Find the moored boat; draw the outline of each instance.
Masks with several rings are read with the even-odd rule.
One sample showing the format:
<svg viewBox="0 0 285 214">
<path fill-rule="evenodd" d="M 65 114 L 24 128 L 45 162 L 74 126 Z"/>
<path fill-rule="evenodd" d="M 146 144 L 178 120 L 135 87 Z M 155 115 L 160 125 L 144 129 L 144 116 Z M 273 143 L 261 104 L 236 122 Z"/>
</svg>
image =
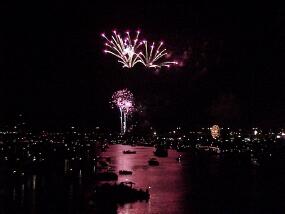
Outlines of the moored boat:
<svg viewBox="0 0 285 214">
<path fill-rule="evenodd" d="M 132 171 L 126 170 L 119 170 L 119 174 L 122 175 L 132 175 Z"/>
<path fill-rule="evenodd" d="M 123 154 L 136 154 L 136 151 L 126 150 L 125 151 L 124 149 Z"/>
<path fill-rule="evenodd" d="M 159 163 L 156 158 L 151 158 L 148 162 L 149 165 L 152 166 L 158 166 L 159 164 Z"/>
<path fill-rule="evenodd" d="M 168 155 L 168 149 L 166 147 L 162 146 L 158 145 L 160 146 L 157 146 L 155 152 L 154 150 L 154 155 L 158 157 L 167 157 Z"/>
</svg>

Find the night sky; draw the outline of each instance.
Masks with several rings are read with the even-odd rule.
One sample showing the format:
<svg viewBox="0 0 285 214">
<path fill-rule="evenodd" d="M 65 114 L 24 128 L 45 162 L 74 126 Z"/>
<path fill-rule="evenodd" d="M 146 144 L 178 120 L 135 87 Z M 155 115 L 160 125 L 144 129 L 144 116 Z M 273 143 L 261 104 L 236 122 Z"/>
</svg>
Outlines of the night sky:
<svg viewBox="0 0 285 214">
<path fill-rule="evenodd" d="M 109 102 L 113 92 L 126 87 L 132 91 L 143 112 L 135 115 L 132 121 L 137 121 L 142 126 L 152 126 L 158 129 L 169 128 L 179 125 L 186 127 L 207 126 L 215 123 L 235 127 L 284 127 L 285 118 L 284 65 L 285 36 L 283 11 L 276 5 L 262 5 L 259 1 L 256 5 L 207 2 L 194 3 L 190 1 L 169 3 L 163 2 L 152 3 L 120 1 L 122 3 L 114 3 L 110 1 L 89 3 L 82 1 L 74 5 L 57 2 L 56 3 L 42 4 L 5 5 L 1 7 L 0 60 L 0 118 L 1 124 L 9 123 L 15 119 L 17 114 L 22 113 L 29 124 L 35 127 L 63 127 L 73 124 L 83 127 L 94 127 L 98 125 L 114 129 L 119 127 L 119 112 L 111 108 Z M 102 52 L 104 41 L 100 36 L 101 32 L 110 33 L 114 29 L 120 31 L 141 29 L 143 37 L 156 41 L 163 40 L 174 58 L 183 59 L 184 66 L 167 69 L 161 69 L 158 73 L 139 66 L 133 69 L 122 69 L 115 58 Z"/>
</svg>

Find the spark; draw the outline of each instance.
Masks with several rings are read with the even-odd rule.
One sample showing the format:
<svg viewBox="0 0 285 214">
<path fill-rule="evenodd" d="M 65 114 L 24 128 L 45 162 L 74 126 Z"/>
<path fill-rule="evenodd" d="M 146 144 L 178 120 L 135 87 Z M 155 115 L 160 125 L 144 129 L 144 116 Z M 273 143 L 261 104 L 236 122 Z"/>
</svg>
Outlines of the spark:
<svg viewBox="0 0 285 214">
<path fill-rule="evenodd" d="M 105 53 L 109 53 L 118 58 L 118 62 L 122 64 L 124 69 L 125 68 L 131 68 L 135 66 L 140 60 L 138 53 L 137 55 L 137 50 L 141 44 L 140 42 L 139 44 L 139 37 L 140 33 L 139 29 L 136 33 L 136 35 L 135 39 L 132 39 L 129 32 L 127 30 L 126 35 L 125 39 L 118 33 L 114 30 L 112 35 L 110 39 L 103 33 L 101 35 L 105 40 L 106 38 L 106 42 L 105 44 L 106 48 L 104 51 Z"/>
</svg>

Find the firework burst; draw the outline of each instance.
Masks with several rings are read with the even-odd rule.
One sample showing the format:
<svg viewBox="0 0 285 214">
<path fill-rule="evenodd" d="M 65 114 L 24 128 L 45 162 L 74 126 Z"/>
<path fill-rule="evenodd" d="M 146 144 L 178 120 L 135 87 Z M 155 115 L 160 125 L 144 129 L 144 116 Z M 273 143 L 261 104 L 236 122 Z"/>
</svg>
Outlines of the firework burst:
<svg viewBox="0 0 285 214">
<path fill-rule="evenodd" d="M 139 38 L 140 34 L 140 31 L 137 31 L 135 39 L 132 39 L 128 30 L 126 33 L 126 37 L 123 38 L 120 34 L 113 30 L 113 34 L 109 39 L 104 33 L 100 35 L 106 40 L 105 47 L 106 45 L 105 53 L 109 53 L 118 58 L 118 62 L 122 64 L 124 68 L 130 68 L 134 67 L 138 63 L 142 63 L 145 67 L 149 68 L 153 68 L 170 67 L 171 65 L 175 65 L 179 64 L 175 61 L 167 61 L 167 55 L 168 55 L 167 51 L 163 46 L 163 42 L 160 42 L 156 48 L 154 41 L 149 48 L 148 43 L 146 40 L 141 41 Z"/>
<path fill-rule="evenodd" d="M 127 118 L 130 114 L 134 112 L 135 109 L 134 104 L 134 100 L 133 95 L 129 90 L 125 89 L 117 91 L 112 95 L 112 102 L 118 109 L 119 107 L 120 113 L 121 130 L 121 134 L 125 134 L 127 127 Z"/>
<path fill-rule="evenodd" d="M 115 31 L 114 30 L 110 40 L 103 32 L 101 36 L 106 39 L 106 43 L 105 44 L 106 48 L 104 51 L 105 53 L 109 53 L 113 55 L 118 58 L 118 62 L 122 64 L 124 66 L 122 67 L 131 68 L 140 61 L 139 55 L 137 54 L 137 50 L 141 44 L 139 40 L 140 31 L 137 31 L 135 39 L 131 39 L 130 33 L 127 30 L 126 34 L 126 38 L 122 38 L 120 34 Z"/>
<path fill-rule="evenodd" d="M 175 61 L 165 61 L 165 59 L 164 59 L 168 54 L 166 49 L 161 47 L 163 46 L 163 42 L 160 42 L 156 49 L 154 41 L 150 47 L 148 46 L 148 42 L 144 40 L 142 43 L 144 44 L 144 50 L 141 52 L 139 54 L 141 60 L 140 62 L 145 66 L 150 68 L 154 68 L 169 67 L 174 64 L 179 64 Z"/>
<path fill-rule="evenodd" d="M 218 125 L 214 125 L 209 129 L 211 130 L 211 134 L 214 139 L 217 139 L 220 135 L 220 129 Z"/>
</svg>

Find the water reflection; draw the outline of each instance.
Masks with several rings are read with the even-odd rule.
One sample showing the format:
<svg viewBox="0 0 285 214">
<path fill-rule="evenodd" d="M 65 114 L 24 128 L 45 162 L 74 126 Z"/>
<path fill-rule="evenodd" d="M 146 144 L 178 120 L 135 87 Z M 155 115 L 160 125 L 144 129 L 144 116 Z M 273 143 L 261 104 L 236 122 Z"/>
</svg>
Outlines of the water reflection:
<svg viewBox="0 0 285 214">
<path fill-rule="evenodd" d="M 183 176 L 183 166 L 177 162 L 176 159 L 179 155 L 176 151 L 170 150 L 167 158 L 157 158 L 159 162 L 159 166 L 149 166 L 148 161 L 153 155 L 153 147 L 143 147 L 137 146 L 137 147 L 117 145 L 113 145 L 104 155 L 111 157 L 111 163 L 117 173 L 120 170 L 129 170 L 133 171 L 133 174 L 128 176 L 119 176 L 118 183 L 127 180 L 135 182 L 135 187 L 144 189 L 151 187 L 150 190 L 151 197 L 148 203 L 144 202 L 138 202 L 136 203 L 123 205 L 118 207 L 118 213 L 160 213 L 163 209 L 163 213 L 185 213 L 185 207 L 183 207 L 183 203 L 186 183 L 187 183 Z M 123 150 L 135 150 L 137 154 L 123 154 Z M 189 205 L 187 208 L 187 214 L 191 210 Z"/>
</svg>

